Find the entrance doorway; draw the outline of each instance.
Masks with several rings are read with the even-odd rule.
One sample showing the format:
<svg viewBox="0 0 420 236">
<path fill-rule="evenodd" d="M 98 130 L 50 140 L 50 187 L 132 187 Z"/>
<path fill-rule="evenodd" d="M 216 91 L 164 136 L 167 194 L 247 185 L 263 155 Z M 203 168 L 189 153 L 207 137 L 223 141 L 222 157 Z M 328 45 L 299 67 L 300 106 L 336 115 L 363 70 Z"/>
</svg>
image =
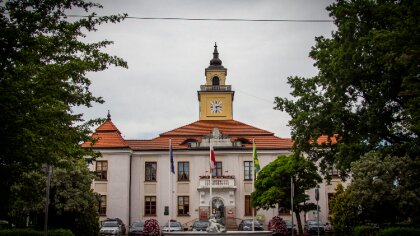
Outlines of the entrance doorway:
<svg viewBox="0 0 420 236">
<path fill-rule="evenodd" d="M 218 223 L 225 225 L 225 207 L 222 199 L 218 198 L 213 198 L 212 203 L 213 215 Z"/>
</svg>

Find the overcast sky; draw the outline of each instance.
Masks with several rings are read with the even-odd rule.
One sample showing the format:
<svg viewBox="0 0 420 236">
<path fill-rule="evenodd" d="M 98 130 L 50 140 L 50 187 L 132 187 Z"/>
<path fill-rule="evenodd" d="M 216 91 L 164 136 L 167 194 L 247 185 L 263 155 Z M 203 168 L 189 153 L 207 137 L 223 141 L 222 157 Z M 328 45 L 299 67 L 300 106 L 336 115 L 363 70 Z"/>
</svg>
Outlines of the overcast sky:
<svg viewBox="0 0 420 236">
<path fill-rule="evenodd" d="M 123 58 L 128 62 L 129 69 L 112 67 L 102 72 L 88 74 L 92 81 L 91 91 L 96 95 L 104 98 L 105 104 L 95 104 L 92 108 L 77 110 L 84 113 L 86 119 L 101 117 L 105 118 L 108 108 L 111 112 L 112 120 L 126 139 L 151 139 L 162 133 L 199 120 L 197 92 L 205 80 L 204 71 L 212 57 L 214 42 L 217 42 L 221 60 L 228 71 L 226 84 L 230 84 L 235 92 L 233 107 L 234 111 L 234 119 L 274 133 L 280 137 L 290 137 L 290 129 L 287 124 L 290 117 L 284 112 L 273 110 L 275 96 L 288 97 L 291 90 L 287 82 L 287 77 L 292 76 L 310 77 L 316 75 L 317 71 L 308 55 L 316 36 L 331 37 L 331 33 L 335 28 L 334 23 L 269 22 L 180 21 L 126 19 L 123 23 L 102 25 L 97 32 L 88 34 L 86 39 L 91 42 L 107 39 L 115 42 L 104 51 Z M 274 19 L 285 19 L 298 20 L 305 19 L 326 20 L 330 19 L 325 8 L 333 1 L 313 0 L 214 0 L 210 1 L 198 0 L 176 0 L 168 1 L 146 0 L 118 1 L 108 0 L 101 2 L 104 8 L 97 11 L 99 15 L 118 13 L 126 13 L 130 16 L 145 17 L 221 18 Z"/>
</svg>

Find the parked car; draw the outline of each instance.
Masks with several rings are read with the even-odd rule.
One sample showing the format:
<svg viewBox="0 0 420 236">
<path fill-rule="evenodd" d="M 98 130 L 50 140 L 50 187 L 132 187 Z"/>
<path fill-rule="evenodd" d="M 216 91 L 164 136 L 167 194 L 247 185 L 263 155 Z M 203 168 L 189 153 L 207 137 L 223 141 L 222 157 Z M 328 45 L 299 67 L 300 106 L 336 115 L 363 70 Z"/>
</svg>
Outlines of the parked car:
<svg viewBox="0 0 420 236">
<path fill-rule="evenodd" d="M 180 222 L 170 220 L 172 221 L 168 222 L 167 221 L 162 230 L 162 235 L 166 232 L 176 232 L 183 231 L 183 230 L 182 226 Z M 169 224 L 170 222 L 170 227 L 169 228 Z"/>
<path fill-rule="evenodd" d="M 239 225 L 238 230 L 239 231 L 252 231 L 252 219 L 245 219 L 247 220 L 242 220 Z M 262 231 L 263 229 L 259 222 L 255 220 L 254 221 L 254 231 Z"/>
<path fill-rule="evenodd" d="M 126 227 L 122 220 L 119 218 L 108 218 L 101 223 L 103 223 L 111 221 L 117 222 L 117 223 L 120 227 L 121 228 L 121 232 L 124 236 L 126 233 Z"/>
<path fill-rule="evenodd" d="M 294 231 L 294 235 L 297 235 L 297 229 L 293 226 L 297 226 L 295 225 L 292 226 L 292 222 L 289 220 L 285 220 L 286 225 L 287 227 L 288 235 L 292 235 L 292 228 Z"/>
<path fill-rule="evenodd" d="M 207 221 L 195 221 L 192 226 L 192 231 L 206 231 L 207 227 L 209 226 L 209 222 Z"/>
<path fill-rule="evenodd" d="M 122 235 L 122 231 L 121 227 L 118 223 L 117 221 L 104 221 L 100 229 L 100 235 Z"/>
<path fill-rule="evenodd" d="M 328 235 L 332 235 L 333 233 L 332 225 L 328 222 L 326 222 L 324 228 L 325 234 Z"/>
<path fill-rule="evenodd" d="M 318 221 L 314 220 L 308 220 L 305 224 L 305 231 L 310 234 L 317 234 L 319 229 L 320 234 L 324 234 L 325 231 L 324 226 L 324 225 L 320 220 L 318 225 Z"/>
<path fill-rule="evenodd" d="M 129 231 L 128 235 L 130 236 L 135 235 L 144 235 L 144 222 L 140 221 L 132 223 L 130 227 L 129 226 Z"/>
</svg>

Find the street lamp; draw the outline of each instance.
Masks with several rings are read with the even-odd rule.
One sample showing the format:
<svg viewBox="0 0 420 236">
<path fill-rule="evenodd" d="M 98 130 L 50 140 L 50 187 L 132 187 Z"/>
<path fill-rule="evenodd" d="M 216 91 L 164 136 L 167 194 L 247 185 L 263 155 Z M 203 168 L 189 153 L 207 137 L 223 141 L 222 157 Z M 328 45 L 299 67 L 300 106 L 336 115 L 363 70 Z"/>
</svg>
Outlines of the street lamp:
<svg viewBox="0 0 420 236">
<path fill-rule="evenodd" d="M 292 210 L 291 217 L 292 215 L 291 219 L 292 217 L 292 236 L 294 236 L 294 225 L 293 210 L 294 210 L 293 205 L 294 191 L 294 187 L 293 176 L 291 176 L 291 212 Z"/>
<path fill-rule="evenodd" d="M 319 203 L 318 205 L 319 197 L 319 185 L 317 185 L 315 191 L 315 197 L 317 204 L 317 224 L 318 236 L 320 235 L 319 226 Z"/>
</svg>

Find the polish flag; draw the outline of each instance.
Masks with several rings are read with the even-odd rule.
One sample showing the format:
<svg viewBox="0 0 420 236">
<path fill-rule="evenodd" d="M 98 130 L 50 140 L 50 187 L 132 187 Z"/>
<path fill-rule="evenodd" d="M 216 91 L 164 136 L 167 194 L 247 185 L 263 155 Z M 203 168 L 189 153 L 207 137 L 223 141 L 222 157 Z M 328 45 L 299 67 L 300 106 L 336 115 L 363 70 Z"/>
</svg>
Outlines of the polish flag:
<svg viewBox="0 0 420 236">
<path fill-rule="evenodd" d="M 212 145 L 210 145 L 210 168 L 211 170 L 215 169 L 216 165 L 215 153 Z"/>
</svg>

